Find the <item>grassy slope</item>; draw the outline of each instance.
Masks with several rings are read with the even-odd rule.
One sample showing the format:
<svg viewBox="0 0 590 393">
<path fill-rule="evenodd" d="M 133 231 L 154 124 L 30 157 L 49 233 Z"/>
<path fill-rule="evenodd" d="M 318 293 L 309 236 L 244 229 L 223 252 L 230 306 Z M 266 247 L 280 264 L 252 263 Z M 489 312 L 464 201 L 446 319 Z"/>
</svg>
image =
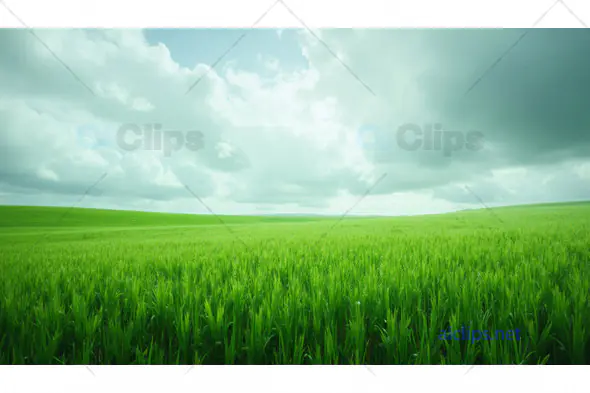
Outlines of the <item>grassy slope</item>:
<svg viewBox="0 0 590 393">
<path fill-rule="evenodd" d="M 206 225 L 220 225 L 219 217 L 227 224 L 291 223 L 323 221 L 335 221 L 337 217 L 305 216 L 252 216 L 224 215 L 216 217 L 212 215 L 157 213 L 149 212 L 78 208 L 47 207 L 29 206 L 6 206 L 0 205 L 0 227 L 18 228 L 29 227 L 54 228 L 75 227 L 148 227 Z M 524 214 L 525 216 L 544 215 L 558 215 L 574 211 L 587 213 L 590 209 L 590 202 L 575 202 L 571 203 L 563 203 L 511 206 L 488 209 L 471 210 L 448 214 L 406 217 L 384 218 L 367 217 L 362 219 L 394 220 L 401 222 L 425 223 L 483 214 L 488 216 L 507 217 Z M 363 217 L 346 217 L 347 221 L 359 219 Z"/>
<path fill-rule="evenodd" d="M 346 219 L 330 231 L 335 219 L 252 217 L 222 217 L 231 224 L 231 233 L 213 217 L 74 209 L 54 228 L 64 208 L 0 207 L 0 271 L 0 363 L 296 363 L 453 364 L 478 363 L 590 363 L 590 306 L 587 299 L 590 282 L 590 203 L 523 206 L 416 217 Z M 480 329 L 522 329 L 526 334 L 522 342 L 494 341 L 471 343 L 437 341 L 439 329 L 471 322 Z"/>
<path fill-rule="evenodd" d="M 47 207 L 23 206 L 0 206 L 0 227 L 64 227 L 121 226 L 152 226 L 205 225 L 214 225 L 220 223 L 218 218 L 212 215 L 179 214 L 159 213 L 97 209 L 77 208 Z M 231 224 L 244 224 L 264 222 L 291 222 L 317 220 L 317 218 L 295 217 L 243 216 L 221 216 L 224 222 Z"/>
</svg>

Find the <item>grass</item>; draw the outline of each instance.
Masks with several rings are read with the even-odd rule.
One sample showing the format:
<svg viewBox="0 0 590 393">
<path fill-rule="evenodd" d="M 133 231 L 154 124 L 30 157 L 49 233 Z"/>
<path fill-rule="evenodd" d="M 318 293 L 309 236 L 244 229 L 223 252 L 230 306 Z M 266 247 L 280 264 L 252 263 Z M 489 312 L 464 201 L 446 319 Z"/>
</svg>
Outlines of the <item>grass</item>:
<svg viewBox="0 0 590 393">
<path fill-rule="evenodd" d="M 215 217 L 98 210 L 0 206 L 0 364 L 476 364 L 590 364 L 590 202 L 516 207 L 419 217 L 379 218 L 346 218 L 330 231 L 336 219 L 285 217 L 224 217 L 225 227 Z M 464 325 L 485 331 L 520 329 L 522 340 L 440 341 L 440 331 Z"/>
</svg>

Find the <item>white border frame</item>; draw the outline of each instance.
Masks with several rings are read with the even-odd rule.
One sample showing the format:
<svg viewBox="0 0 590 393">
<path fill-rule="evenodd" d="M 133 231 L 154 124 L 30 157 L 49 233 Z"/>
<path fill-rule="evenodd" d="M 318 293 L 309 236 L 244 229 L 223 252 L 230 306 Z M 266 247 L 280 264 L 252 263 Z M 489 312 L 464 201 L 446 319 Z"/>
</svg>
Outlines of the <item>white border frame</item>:
<svg viewBox="0 0 590 393">
<path fill-rule="evenodd" d="M 0 366 L 0 389 L 4 392 L 36 392 L 123 391 L 127 392 L 176 391 L 193 391 L 201 387 L 202 391 L 277 392 L 391 392 L 395 387 L 407 391 L 498 392 L 583 392 L 590 370 L 589 366 L 309 366 L 22 366 Z M 331 27 L 583 27 L 584 21 L 590 21 L 590 3 L 586 0 L 533 0 L 516 2 L 512 0 L 476 1 L 470 0 L 407 0 L 403 2 L 390 0 L 345 1 L 341 0 L 283 0 L 310 28 Z M 69 0 L 0 0 L 0 27 L 7 27 L 106 27 L 114 28 L 131 27 L 251 27 L 274 0 L 220 0 L 200 1 L 170 0 L 155 2 L 143 0 L 107 0 L 95 1 Z M 302 28 L 301 24 L 278 3 L 255 27 Z M 6 4 L 13 12 L 8 11 L 2 3 Z"/>
<path fill-rule="evenodd" d="M 482 27 L 527 28 L 532 27 L 540 16 L 553 6 L 552 10 L 538 27 L 585 27 L 577 19 L 590 24 L 590 4 L 585 0 L 478 0 L 403 0 L 280 0 L 278 4 L 255 26 L 259 28 L 302 28 L 301 23 L 287 12 L 281 1 L 287 4 L 309 28 L 330 27 L 395 27 L 402 28 L 423 27 Z M 276 0 L 172 0 L 158 1 L 136 0 L 102 0 L 98 1 L 80 0 L 0 0 L 0 27 L 23 27 L 21 22 L 7 11 L 1 3 L 6 4 L 28 27 L 106 27 L 111 28 L 186 27 L 250 28 L 254 23 Z M 576 16 L 571 15 L 568 7 Z"/>
<path fill-rule="evenodd" d="M 524 392 L 548 393 L 565 392 L 587 392 L 587 378 L 590 366 L 360 366 L 89 366 L 2 366 L 0 370 L 0 385 L 3 392 L 42 392 L 46 393 L 119 391 L 124 392 L 220 392 L 291 392 L 295 393 L 310 392 L 391 392 L 397 388 L 404 392 Z"/>
</svg>

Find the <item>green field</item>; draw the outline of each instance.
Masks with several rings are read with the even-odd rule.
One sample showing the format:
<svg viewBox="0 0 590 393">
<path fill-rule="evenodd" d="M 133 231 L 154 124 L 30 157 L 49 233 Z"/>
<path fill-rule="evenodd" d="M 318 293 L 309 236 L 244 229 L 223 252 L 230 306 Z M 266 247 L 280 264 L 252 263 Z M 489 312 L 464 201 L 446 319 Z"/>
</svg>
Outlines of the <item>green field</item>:
<svg viewBox="0 0 590 393">
<path fill-rule="evenodd" d="M 346 218 L 334 226 L 338 218 L 250 217 L 224 216 L 225 226 L 212 216 L 185 215 L 82 209 L 0 206 L 0 364 L 536 364 L 590 364 L 590 202 L 486 209 L 431 216 L 386 218 Z M 521 340 L 443 341 L 438 338 L 441 330 L 471 324 L 471 330 L 521 329 Z"/>
</svg>

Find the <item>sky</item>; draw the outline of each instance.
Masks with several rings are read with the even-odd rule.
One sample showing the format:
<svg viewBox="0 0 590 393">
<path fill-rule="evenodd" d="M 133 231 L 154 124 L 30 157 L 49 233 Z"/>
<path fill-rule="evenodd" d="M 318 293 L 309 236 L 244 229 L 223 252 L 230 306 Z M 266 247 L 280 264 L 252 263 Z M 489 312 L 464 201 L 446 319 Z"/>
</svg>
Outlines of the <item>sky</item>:
<svg viewBox="0 0 590 393">
<path fill-rule="evenodd" d="M 414 215 L 517 204 L 590 200 L 590 35 L 583 29 L 428 30 L 424 29 L 319 29 L 312 34 L 304 29 L 35 30 L 36 37 L 25 30 L 0 29 L 0 204 L 82 207 L 205 214 L 342 214 L 350 209 L 349 215 Z"/>
</svg>

